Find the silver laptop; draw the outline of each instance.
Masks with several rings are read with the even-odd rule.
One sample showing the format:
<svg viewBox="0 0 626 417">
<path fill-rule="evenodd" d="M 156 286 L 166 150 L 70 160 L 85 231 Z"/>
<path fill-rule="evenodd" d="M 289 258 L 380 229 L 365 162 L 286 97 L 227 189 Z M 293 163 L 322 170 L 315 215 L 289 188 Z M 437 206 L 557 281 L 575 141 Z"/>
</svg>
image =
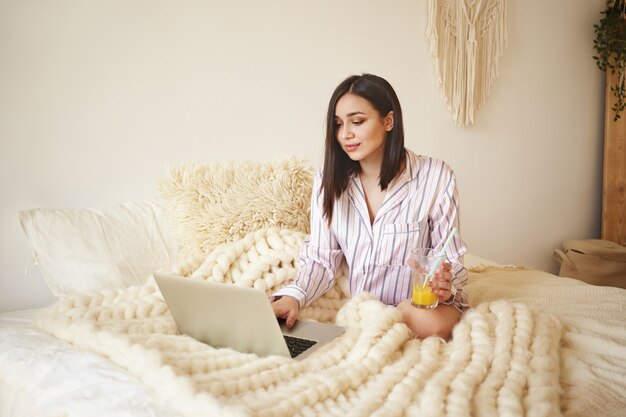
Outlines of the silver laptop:
<svg viewBox="0 0 626 417">
<path fill-rule="evenodd" d="M 180 277 L 173 274 L 156 272 L 154 276 L 158 286 L 180 332 L 212 346 L 231 348 L 241 352 L 254 353 L 260 356 L 278 355 L 298 359 L 303 359 L 344 332 L 344 328 L 336 325 L 300 320 L 289 330 L 283 320 L 277 320 L 266 294 L 260 290 L 228 284 L 211 283 L 207 281 Z"/>
</svg>

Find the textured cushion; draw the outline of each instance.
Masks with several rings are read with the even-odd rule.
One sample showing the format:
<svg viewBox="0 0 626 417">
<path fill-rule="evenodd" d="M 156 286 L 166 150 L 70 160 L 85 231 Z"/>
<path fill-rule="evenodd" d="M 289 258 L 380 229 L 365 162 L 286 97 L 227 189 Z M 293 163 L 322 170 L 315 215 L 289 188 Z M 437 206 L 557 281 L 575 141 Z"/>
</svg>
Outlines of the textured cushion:
<svg viewBox="0 0 626 417">
<path fill-rule="evenodd" d="M 187 259 L 205 255 L 218 245 L 243 238 L 249 232 L 268 227 L 286 228 L 308 233 L 310 217 L 310 201 L 313 178 L 313 170 L 309 162 L 302 158 L 294 156 L 288 156 L 271 162 L 253 162 L 249 161 L 227 162 L 203 165 L 187 163 L 170 169 L 170 176 L 161 182 L 160 186 L 164 210 L 171 225 L 180 250 L 181 259 Z"/>
<path fill-rule="evenodd" d="M 53 294 L 57 296 L 121 288 L 141 283 L 157 269 L 167 268 L 176 263 L 177 251 L 168 225 L 158 204 L 153 201 L 141 201 L 115 205 L 102 210 L 90 209 L 33 209 L 19 212 L 20 222 L 44 278 Z"/>
</svg>

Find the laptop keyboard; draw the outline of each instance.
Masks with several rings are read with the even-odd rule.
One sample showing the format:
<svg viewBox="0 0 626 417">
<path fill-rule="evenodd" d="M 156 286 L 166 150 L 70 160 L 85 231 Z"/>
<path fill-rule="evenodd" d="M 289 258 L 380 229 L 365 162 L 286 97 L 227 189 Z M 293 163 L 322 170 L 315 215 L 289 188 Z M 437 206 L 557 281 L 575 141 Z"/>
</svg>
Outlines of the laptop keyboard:
<svg viewBox="0 0 626 417">
<path fill-rule="evenodd" d="M 289 350 L 291 357 L 294 358 L 309 348 L 317 343 L 316 341 L 294 337 L 293 336 L 283 335 L 284 338 Z"/>
</svg>

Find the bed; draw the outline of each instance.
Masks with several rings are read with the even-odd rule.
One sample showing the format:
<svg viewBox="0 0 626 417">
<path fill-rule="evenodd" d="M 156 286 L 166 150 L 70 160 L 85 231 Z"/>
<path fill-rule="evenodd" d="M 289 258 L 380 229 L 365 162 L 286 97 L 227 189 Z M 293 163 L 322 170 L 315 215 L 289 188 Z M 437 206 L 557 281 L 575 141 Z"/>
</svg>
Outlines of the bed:
<svg viewBox="0 0 626 417">
<path fill-rule="evenodd" d="M 444 415 L 623 416 L 626 408 L 626 290 L 592 285 L 520 266 L 500 265 L 469 254 L 464 261 L 471 274 L 466 289 L 472 306 L 447 343 L 436 337 L 415 341 L 402 323 L 398 312 L 364 294 L 349 299 L 345 285 L 345 270 L 340 271 L 335 288 L 303 311 L 301 316 L 322 321 L 335 321 L 348 329 L 344 335 L 303 361 L 272 357 L 262 358 L 225 349 L 214 349 L 179 334 L 150 275 L 156 269 L 171 270 L 192 279 L 202 279 L 253 287 L 270 293 L 295 276 L 297 256 L 308 226 L 307 208 L 312 177 L 310 165 L 301 158 L 287 157 L 270 163 L 183 164 L 170 170 L 160 184 L 160 200 L 115 205 L 103 210 L 33 210 L 20 213 L 21 222 L 47 284 L 60 301 L 45 309 L 0 314 L 0 411 L 3 416 L 178 416 L 381 415 Z"/>
</svg>

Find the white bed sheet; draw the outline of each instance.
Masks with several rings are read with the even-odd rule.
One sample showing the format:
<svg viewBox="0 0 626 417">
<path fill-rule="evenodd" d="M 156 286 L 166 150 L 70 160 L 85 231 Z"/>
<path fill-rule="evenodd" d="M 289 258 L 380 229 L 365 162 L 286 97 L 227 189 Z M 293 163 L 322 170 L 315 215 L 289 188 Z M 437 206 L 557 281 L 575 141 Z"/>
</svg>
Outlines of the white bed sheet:
<svg viewBox="0 0 626 417">
<path fill-rule="evenodd" d="M 29 325 L 37 310 L 28 310 L 0 314 L 0 416 L 5 417 L 132 417 L 179 417 L 179 414 L 159 402 L 148 388 L 130 374 L 99 355 L 79 350 Z"/>
</svg>

